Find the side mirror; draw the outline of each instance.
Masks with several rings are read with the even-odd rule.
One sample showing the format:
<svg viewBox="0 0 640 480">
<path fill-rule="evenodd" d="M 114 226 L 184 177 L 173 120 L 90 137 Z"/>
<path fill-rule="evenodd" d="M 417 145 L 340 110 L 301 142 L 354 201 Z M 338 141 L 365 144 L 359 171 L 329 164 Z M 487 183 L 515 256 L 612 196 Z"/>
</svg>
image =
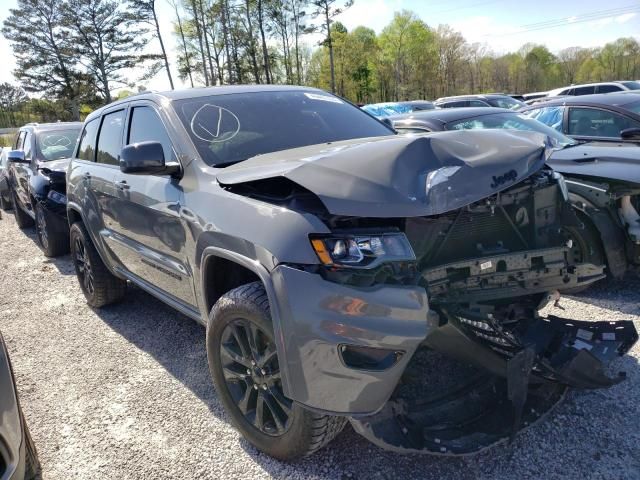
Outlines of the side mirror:
<svg viewBox="0 0 640 480">
<path fill-rule="evenodd" d="M 621 138 L 625 140 L 633 140 L 640 141 L 640 128 L 629 128 L 621 131 L 620 134 Z"/>
<path fill-rule="evenodd" d="M 7 156 L 8 162 L 13 163 L 21 163 L 26 164 L 30 163 L 30 160 L 25 159 L 25 155 L 23 150 L 12 150 L 8 152 Z"/>
<path fill-rule="evenodd" d="M 389 127 L 389 128 L 394 129 L 393 122 L 387 117 L 384 117 L 380 118 L 380 121 Z"/>
<path fill-rule="evenodd" d="M 172 175 L 179 172 L 179 165 L 167 165 L 165 162 L 163 146 L 160 142 L 148 141 L 125 146 L 121 151 L 120 158 L 120 169 L 123 173 L 134 174 L 168 175 Z"/>
</svg>

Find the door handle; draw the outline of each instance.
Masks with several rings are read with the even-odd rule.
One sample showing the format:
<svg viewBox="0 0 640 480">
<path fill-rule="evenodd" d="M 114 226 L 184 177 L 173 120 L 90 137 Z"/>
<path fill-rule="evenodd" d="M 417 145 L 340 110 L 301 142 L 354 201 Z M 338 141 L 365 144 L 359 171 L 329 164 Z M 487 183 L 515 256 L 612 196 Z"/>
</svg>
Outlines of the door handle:
<svg viewBox="0 0 640 480">
<path fill-rule="evenodd" d="M 83 174 L 83 178 L 87 180 L 90 180 L 91 178 L 91 174 L 88 172 L 86 172 Z"/>
<path fill-rule="evenodd" d="M 130 189 L 130 185 L 124 180 L 122 180 L 115 183 L 116 187 L 122 190 L 126 190 Z"/>
</svg>

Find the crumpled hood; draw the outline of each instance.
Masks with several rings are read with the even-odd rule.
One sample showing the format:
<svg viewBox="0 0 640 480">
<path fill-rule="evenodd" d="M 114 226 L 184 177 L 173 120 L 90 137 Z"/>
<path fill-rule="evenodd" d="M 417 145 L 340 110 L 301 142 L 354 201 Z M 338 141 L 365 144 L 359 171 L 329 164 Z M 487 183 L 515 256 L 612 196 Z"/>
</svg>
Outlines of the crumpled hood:
<svg viewBox="0 0 640 480">
<path fill-rule="evenodd" d="M 71 161 L 71 158 L 65 158 L 46 162 L 42 162 L 38 165 L 40 169 L 47 169 L 54 172 L 66 172 L 68 166 Z"/>
<path fill-rule="evenodd" d="M 557 172 L 568 175 L 576 175 L 609 179 L 640 184 L 640 147 L 632 144 L 622 144 L 598 143 L 594 142 L 574 146 L 555 151 L 551 155 L 547 163 Z"/>
<path fill-rule="evenodd" d="M 492 130 L 469 130 L 452 132 L 442 132 L 421 136 L 394 136 L 352 140 L 299 148 L 257 156 L 227 168 L 216 175 L 221 185 L 234 185 L 282 176 L 298 184 L 317 195 L 331 214 L 338 215 L 382 218 L 437 215 L 468 205 L 512 186 L 542 168 L 551 151 L 545 136 L 536 133 Z"/>
</svg>

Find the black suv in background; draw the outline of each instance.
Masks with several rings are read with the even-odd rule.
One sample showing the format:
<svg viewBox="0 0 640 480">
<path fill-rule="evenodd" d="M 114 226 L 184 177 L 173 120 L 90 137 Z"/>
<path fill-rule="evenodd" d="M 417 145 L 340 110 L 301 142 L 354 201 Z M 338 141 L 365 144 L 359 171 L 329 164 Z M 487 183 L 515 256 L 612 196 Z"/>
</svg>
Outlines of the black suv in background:
<svg viewBox="0 0 640 480">
<path fill-rule="evenodd" d="M 8 180 L 9 194 L 14 204 L 16 222 L 21 229 L 35 225 L 40 246 L 46 255 L 52 257 L 68 252 L 68 226 L 66 218 L 66 188 L 65 175 L 69 160 L 74 150 L 82 125 L 79 121 L 66 123 L 29 124 L 19 129 L 13 148 L 8 154 Z"/>
<path fill-rule="evenodd" d="M 256 85 L 141 94 L 106 106 L 88 116 L 67 174 L 67 189 L 72 258 L 81 287 L 90 306 L 100 307 L 121 299 L 129 281 L 206 326 L 206 346 L 210 371 L 220 400 L 235 425 L 254 446 L 273 457 L 289 459 L 312 453 L 336 436 L 348 420 L 364 437 L 381 446 L 403 452 L 470 453 L 505 440 L 561 401 L 568 387 L 601 388 L 620 381 L 605 375 L 604 364 L 627 351 L 638 338 L 632 322 L 585 322 L 538 316 L 538 311 L 558 288 L 580 287 L 603 277 L 603 265 L 573 262 L 566 226 L 578 224 L 561 177 L 544 166 L 550 152 L 546 137 L 536 133 L 491 131 L 444 132 L 420 137 L 401 136 L 360 109 L 324 91 L 301 87 Z M 443 372 L 452 372 L 431 355 L 439 355 L 468 366 L 463 376 L 449 375 L 450 389 L 432 380 Z"/>
</svg>

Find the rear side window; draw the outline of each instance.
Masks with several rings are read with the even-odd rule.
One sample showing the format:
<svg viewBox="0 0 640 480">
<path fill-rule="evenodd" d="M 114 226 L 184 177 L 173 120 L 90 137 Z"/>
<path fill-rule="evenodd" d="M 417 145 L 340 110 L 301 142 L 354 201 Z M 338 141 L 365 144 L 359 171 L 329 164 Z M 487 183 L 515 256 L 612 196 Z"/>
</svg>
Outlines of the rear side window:
<svg viewBox="0 0 640 480">
<path fill-rule="evenodd" d="M 576 87 L 574 91 L 574 95 L 578 96 L 585 95 L 594 94 L 595 92 L 595 86 L 586 86 L 584 87 Z"/>
<path fill-rule="evenodd" d="M 577 107 L 569 109 L 569 135 L 599 137 L 619 138 L 621 130 L 628 128 L 640 128 L 640 123 L 636 122 L 614 112 L 592 108 L 584 108 Z"/>
<path fill-rule="evenodd" d="M 490 106 L 490 105 L 480 100 L 469 100 L 468 105 L 468 106 L 473 107 L 486 107 Z"/>
<path fill-rule="evenodd" d="M 101 126 L 97 146 L 97 162 L 110 165 L 119 165 L 119 157 L 121 149 L 121 143 L 125 112 L 121 110 L 104 115 Z"/>
<path fill-rule="evenodd" d="M 599 85 L 597 89 L 598 93 L 606 93 L 620 91 L 622 90 L 622 88 L 616 85 Z"/>
<path fill-rule="evenodd" d="M 162 144 L 164 153 L 165 161 L 174 161 L 175 159 L 171 142 L 164 125 L 156 112 L 150 107 L 135 107 L 132 112 L 128 137 L 127 144 L 133 144 L 148 141 L 156 141 Z"/>
<path fill-rule="evenodd" d="M 543 123 L 548 126 L 553 128 L 558 131 L 562 132 L 562 127 L 564 107 L 562 106 L 551 106 L 530 110 L 524 114 Z"/>
<path fill-rule="evenodd" d="M 94 119 L 85 124 L 84 128 L 81 134 L 78 151 L 76 158 L 91 161 L 95 161 L 95 143 L 97 130 L 99 122 L 98 119 Z"/>
</svg>

